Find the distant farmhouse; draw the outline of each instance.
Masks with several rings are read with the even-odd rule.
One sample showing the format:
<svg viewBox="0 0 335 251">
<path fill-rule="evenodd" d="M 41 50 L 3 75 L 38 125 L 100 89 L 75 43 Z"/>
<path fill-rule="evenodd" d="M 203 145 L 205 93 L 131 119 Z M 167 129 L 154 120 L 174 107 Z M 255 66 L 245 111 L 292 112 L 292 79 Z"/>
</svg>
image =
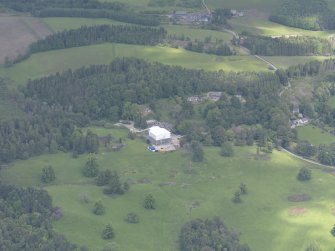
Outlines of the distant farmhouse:
<svg viewBox="0 0 335 251">
<path fill-rule="evenodd" d="M 149 139 L 152 144 L 156 145 L 160 145 L 169 144 L 171 141 L 171 135 L 170 131 L 167 130 L 158 126 L 154 126 L 149 129 Z"/>
<path fill-rule="evenodd" d="M 168 18 L 172 21 L 176 23 L 183 24 L 201 24 L 210 22 L 212 18 L 212 14 L 207 12 L 202 12 L 190 13 L 186 11 L 175 11 L 172 15 L 168 15 Z"/>
</svg>

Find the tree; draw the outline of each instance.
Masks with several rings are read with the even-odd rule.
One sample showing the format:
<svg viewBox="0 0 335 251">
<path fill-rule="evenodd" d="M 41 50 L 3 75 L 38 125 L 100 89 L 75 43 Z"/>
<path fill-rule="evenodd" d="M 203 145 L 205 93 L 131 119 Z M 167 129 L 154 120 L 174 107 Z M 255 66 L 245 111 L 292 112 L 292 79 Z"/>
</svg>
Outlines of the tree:
<svg viewBox="0 0 335 251">
<path fill-rule="evenodd" d="M 134 224 L 137 224 L 139 221 L 139 216 L 137 214 L 133 213 L 128 213 L 126 220 L 126 222 Z"/>
<path fill-rule="evenodd" d="M 224 142 L 221 148 L 221 155 L 225 157 L 230 157 L 234 155 L 234 150 L 232 145 L 231 142 L 227 141 L 225 142 Z"/>
<path fill-rule="evenodd" d="M 55 180 L 55 173 L 53 167 L 49 165 L 49 166 L 44 167 L 42 170 L 41 181 L 45 183 L 49 183 Z"/>
<path fill-rule="evenodd" d="M 109 170 L 107 169 L 103 171 L 100 171 L 97 177 L 96 181 L 96 185 L 99 186 L 104 186 L 109 184 L 112 174 L 113 173 Z"/>
<path fill-rule="evenodd" d="M 104 193 L 107 194 L 111 194 L 109 195 L 116 194 L 124 194 L 125 190 L 123 185 L 122 184 L 120 180 L 120 178 L 117 172 L 115 171 L 113 171 L 111 175 L 108 187 L 104 189 Z M 129 187 L 126 187 L 126 189 L 129 189 Z"/>
<path fill-rule="evenodd" d="M 300 181 L 307 181 L 311 179 L 311 170 L 305 167 L 302 167 L 299 171 L 298 176 L 297 174 L 297 179 Z"/>
<path fill-rule="evenodd" d="M 241 182 L 239 189 L 240 187 L 240 192 L 243 196 L 244 195 L 248 193 L 246 184 L 242 182 L 242 184 Z"/>
<path fill-rule="evenodd" d="M 334 225 L 330 232 L 331 232 L 331 233 L 335 238 L 335 225 Z"/>
<path fill-rule="evenodd" d="M 200 142 L 196 141 L 192 141 L 190 145 L 191 154 L 192 156 L 192 160 L 195 162 L 202 162 L 204 158 L 204 153 Z"/>
<path fill-rule="evenodd" d="M 102 233 L 102 238 L 106 240 L 107 239 L 113 239 L 115 236 L 114 230 L 111 224 L 107 224 L 105 228 Z"/>
<path fill-rule="evenodd" d="M 145 197 L 144 202 L 144 207 L 147 209 L 155 209 L 156 205 L 155 207 L 155 200 L 152 194 L 149 194 Z"/>
<path fill-rule="evenodd" d="M 93 210 L 93 213 L 97 215 L 101 215 L 105 213 L 105 209 L 103 204 L 101 200 L 99 200 L 95 202 Z"/>
<path fill-rule="evenodd" d="M 98 162 L 97 164 L 97 159 L 94 155 L 90 155 L 87 160 L 83 169 L 82 172 L 85 177 L 96 177 L 98 175 L 99 171 L 98 166 L 99 168 Z"/>
<path fill-rule="evenodd" d="M 242 202 L 241 197 L 241 193 L 239 189 L 238 191 L 236 191 L 232 200 L 234 203 L 241 203 Z"/>
</svg>

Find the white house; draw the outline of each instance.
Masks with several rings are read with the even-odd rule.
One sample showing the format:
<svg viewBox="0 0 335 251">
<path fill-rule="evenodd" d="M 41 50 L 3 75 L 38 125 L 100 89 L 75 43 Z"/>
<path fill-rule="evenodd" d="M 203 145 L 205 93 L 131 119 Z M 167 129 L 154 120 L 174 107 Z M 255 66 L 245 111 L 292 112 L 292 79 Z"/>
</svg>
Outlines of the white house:
<svg viewBox="0 0 335 251">
<path fill-rule="evenodd" d="M 171 133 L 167 130 L 158 126 L 154 126 L 149 129 L 149 140 L 150 140 L 152 144 L 159 145 L 166 144 L 171 142 Z"/>
</svg>

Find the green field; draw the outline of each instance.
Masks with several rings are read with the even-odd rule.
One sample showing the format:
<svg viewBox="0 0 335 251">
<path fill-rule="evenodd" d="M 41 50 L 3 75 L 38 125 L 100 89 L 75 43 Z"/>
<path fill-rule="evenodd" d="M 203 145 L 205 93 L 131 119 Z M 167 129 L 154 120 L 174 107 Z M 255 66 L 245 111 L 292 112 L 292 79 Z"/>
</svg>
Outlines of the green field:
<svg viewBox="0 0 335 251">
<path fill-rule="evenodd" d="M 324 131 L 319 128 L 312 125 L 307 125 L 309 126 L 299 127 L 298 128 L 298 138 L 302 140 L 307 140 L 312 144 L 318 146 L 316 145 L 325 144 L 330 144 L 335 142 L 335 136 L 329 133 Z"/>
<path fill-rule="evenodd" d="M 276 67 L 281 68 L 288 68 L 288 67 L 293 65 L 304 64 L 310 61 L 314 60 L 323 61 L 327 59 L 331 59 L 333 57 L 321 56 L 262 56 L 262 57 L 275 65 Z"/>
<path fill-rule="evenodd" d="M 5 76 L 10 78 L 20 85 L 24 84 L 29 78 L 32 79 L 65 70 L 69 68 L 74 69 L 93 64 L 104 64 L 109 63 L 117 57 L 136 57 L 155 62 L 155 61 L 171 65 L 177 65 L 189 68 L 209 70 L 240 71 L 267 71 L 267 65 L 263 62 L 258 60 L 252 56 L 218 56 L 200 53 L 189 52 L 183 49 L 177 49 L 166 47 L 154 46 L 156 47 L 134 45 L 114 44 L 103 44 L 52 51 L 34 54 L 28 59 L 9 68 L 0 68 L 0 76 Z"/>
<path fill-rule="evenodd" d="M 290 27 L 278 24 L 270 21 L 265 17 L 249 16 L 250 15 L 242 17 L 236 18 L 230 20 L 230 24 L 232 25 L 233 30 L 239 32 L 246 31 L 261 35 L 268 36 L 294 35 L 310 36 L 314 36 L 326 38 L 330 36 L 335 36 L 335 31 L 310 31 L 297 28 Z"/>
<path fill-rule="evenodd" d="M 335 108 L 335 96 L 331 96 L 327 101 L 327 103 L 330 107 Z"/>
<path fill-rule="evenodd" d="M 112 223 L 116 233 L 115 241 L 124 251 L 141 250 L 149 251 L 164 250 L 177 250 L 177 238 L 182 224 L 191 219 L 221 216 L 229 226 L 237 229 L 242 233 L 241 237 L 242 241 L 248 243 L 252 250 L 263 251 L 302 250 L 311 242 L 318 241 L 324 250 L 330 250 L 333 244 L 333 237 L 328 233 L 334 222 L 334 217 L 330 210 L 335 207 L 333 188 L 334 177 L 320 170 L 313 170 L 313 179 L 306 183 L 298 182 L 295 177 L 299 167 L 308 165 L 276 150 L 271 156 L 271 160 L 254 160 L 255 149 L 251 147 L 235 148 L 236 153 L 234 158 L 224 158 L 219 155 L 219 148 L 205 148 L 205 162 L 201 164 L 190 164 L 189 157 L 182 151 L 164 154 L 148 152 L 145 144 L 138 140 L 133 141 L 127 140 L 128 147 L 120 152 L 101 152 L 98 157 L 100 167 L 118 170 L 123 180 L 127 180 L 132 183 L 130 192 L 123 196 L 109 197 L 103 195 L 102 189 L 92 184 L 92 180 L 83 177 L 80 172 L 86 156 L 74 159 L 68 154 L 46 155 L 23 161 L 17 161 L 7 169 L 1 172 L 2 179 L 17 184 L 25 186 L 31 185 L 40 186 L 39 176 L 44 165 L 52 164 L 55 169 L 57 180 L 51 185 L 45 187 L 52 197 L 55 206 L 62 206 L 64 213 L 63 219 L 54 223 L 55 229 L 68 237 L 71 241 L 86 245 L 94 250 L 100 250 L 107 243 L 99 236 L 106 223 Z M 243 197 L 243 204 L 235 204 L 230 200 L 242 180 L 248 186 L 249 194 Z M 153 211 L 143 209 L 142 200 L 147 193 L 152 193 L 157 201 L 157 209 Z M 94 202 L 101 197 L 106 207 L 106 215 L 96 216 L 91 212 Z M 307 202 L 288 202 L 287 196 L 301 193 L 312 195 L 312 200 Z M 140 217 L 140 224 L 127 224 L 124 219 L 128 212 L 136 212 Z M 127 131 L 100 129 L 94 130 L 102 134 L 112 133 L 116 138 L 127 135 Z M 88 204 L 82 204 L 79 199 L 79 194 L 83 192 L 89 193 L 93 201 Z M 294 208 L 305 208 L 308 212 L 299 216 L 292 216 L 289 211 Z M 144 185 L 138 181 L 144 178 L 151 182 Z M 199 206 L 190 211 L 191 205 L 198 201 Z M 176 182 L 171 186 L 161 186 L 165 182 Z"/>
</svg>

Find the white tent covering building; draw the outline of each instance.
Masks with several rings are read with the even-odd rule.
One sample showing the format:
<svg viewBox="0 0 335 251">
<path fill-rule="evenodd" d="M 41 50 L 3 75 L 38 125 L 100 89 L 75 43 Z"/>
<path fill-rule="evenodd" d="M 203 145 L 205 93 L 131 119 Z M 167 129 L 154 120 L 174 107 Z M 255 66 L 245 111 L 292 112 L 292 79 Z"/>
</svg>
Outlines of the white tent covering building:
<svg viewBox="0 0 335 251">
<path fill-rule="evenodd" d="M 154 126 L 149 129 L 149 140 L 150 140 L 152 144 L 158 145 L 167 144 L 171 142 L 171 133 L 167 130 L 158 126 Z"/>
</svg>

